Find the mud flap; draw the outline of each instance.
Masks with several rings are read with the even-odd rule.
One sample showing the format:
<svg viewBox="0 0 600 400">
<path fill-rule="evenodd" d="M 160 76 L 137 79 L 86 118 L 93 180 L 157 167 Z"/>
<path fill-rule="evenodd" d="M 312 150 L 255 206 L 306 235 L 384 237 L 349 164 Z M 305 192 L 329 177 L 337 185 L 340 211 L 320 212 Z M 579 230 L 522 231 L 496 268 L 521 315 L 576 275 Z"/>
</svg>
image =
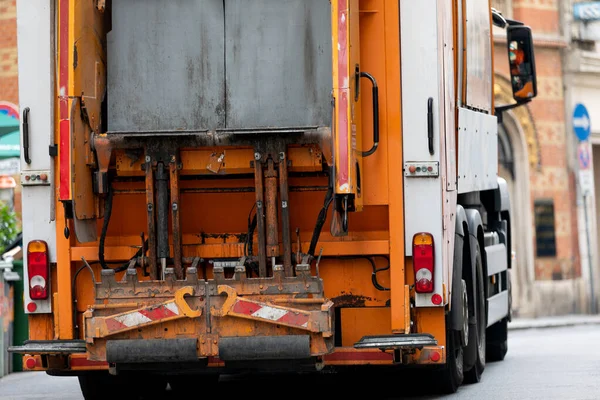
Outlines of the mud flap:
<svg viewBox="0 0 600 400">
<path fill-rule="evenodd" d="M 307 359 L 311 357 L 310 344 L 310 335 L 289 335 L 287 336 L 276 336 L 272 337 L 268 336 L 256 337 L 225 337 L 220 340 L 219 345 L 219 358 L 224 361 L 274 360 L 278 360 Z"/>
<path fill-rule="evenodd" d="M 185 338 L 181 339 L 146 339 L 124 340 L 108 340 L 106 346 L 106 360 L 110 363 L 144 363 L 155 362 L 159 363 L 164 362 L 192 362 L 198 360 L 197 349 L 197 339 L 193 338 Z"/>
</svg>

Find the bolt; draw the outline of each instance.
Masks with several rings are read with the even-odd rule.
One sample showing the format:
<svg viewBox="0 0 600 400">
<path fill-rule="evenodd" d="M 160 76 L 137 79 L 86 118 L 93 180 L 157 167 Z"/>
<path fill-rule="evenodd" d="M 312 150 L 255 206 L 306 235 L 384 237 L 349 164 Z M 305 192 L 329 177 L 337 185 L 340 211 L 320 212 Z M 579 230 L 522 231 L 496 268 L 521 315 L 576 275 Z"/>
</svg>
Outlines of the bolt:
<svg viewBox="0 0 600 400">
<path fill-rule="evenodd" d="M 254 157 L 256 161 L 257 159 L 257 161 L 261 159 L 261 154 L 259 152 L 255 152 Z"/>
<path fill-rule="evenodd" d="M 178 205 L 177 203 L 173 203 L 172 205 L 172 209 L 173 211 L 177 211 L 178 209 Z"/>
<path fill-rule="evenodd" d="M 150 202 L 147 206 L 147 209 L 150 213 L 153 209 L 153 206 Z"/>
<path fill-rule="evenodd" d="M 281 160 L 285 160 L 285 154 L 284 152 L 280 152 L 279 155 L 279 159 Z"/>
<path fill-rule="evenodd" d="M 146 156 L 145 159 L 146 163 L 150 163 L 151 162 L 151 158 L 150 156 Z"/>
<path fill-rule="evenodd" d="M 257 208 L 262 208 L 262 201 L 257 201 Z"/>
<path fill-rule="evenodd" d="M 173 156 L 171 156 L 171 162 L 173 162 L 173 164 L 176 160 L 176 158 L 173 154 Z"/>
<path fill-rule="evenodd" d="M 282 208 L 287 208 L 288 204 L 287 205 L 287 201 L 282 201 Z"/>
</svg>

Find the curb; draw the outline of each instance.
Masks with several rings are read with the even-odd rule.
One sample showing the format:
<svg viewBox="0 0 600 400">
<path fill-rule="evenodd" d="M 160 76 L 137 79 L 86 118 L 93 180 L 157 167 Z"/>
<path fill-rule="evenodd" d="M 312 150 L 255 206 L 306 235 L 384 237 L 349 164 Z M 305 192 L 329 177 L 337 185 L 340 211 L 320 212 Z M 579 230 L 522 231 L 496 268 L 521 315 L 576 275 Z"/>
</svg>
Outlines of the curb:
<svg viewBox="0 0 600 400">
<path fill-rule="evenodd" d="M 508 323 L 508 330 L 546 329 L 551 328 L 588 325 L 593 325 L 600 324 L 600 316 L 586 316 L 588 317 L 576 318 L 547 318 L 520 320 L 516 319 Z"/>
</svg>

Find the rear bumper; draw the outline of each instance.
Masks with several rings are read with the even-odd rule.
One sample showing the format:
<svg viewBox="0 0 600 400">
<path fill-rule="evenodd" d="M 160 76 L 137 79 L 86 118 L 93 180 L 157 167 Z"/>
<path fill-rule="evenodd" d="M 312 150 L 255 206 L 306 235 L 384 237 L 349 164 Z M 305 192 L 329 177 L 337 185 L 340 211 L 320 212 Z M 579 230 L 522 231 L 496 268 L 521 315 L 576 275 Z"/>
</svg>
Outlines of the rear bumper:
<svg viewBox="0 0 600 400">
<path fill-rule="evenodd" d="M 252 368 L 263 369 L 266 363 L 295 362 L 314 365 L 318 368 L 326 365 L 407 364 L 445 363 L 444 348 L 430 335 L 425 334 L 366 337 L 352 348 L 334 348 L 334 331 L 333 303 L 323 297 L 322 279 L 299 267 L 295 277 L 286 277 L 277 270 L 271 278 L 247 278 L 244 271 L 237 268 L 233 277 L 225 278 L 220 270 L 215 267 L 214 279 L 200 281 L 194 268 L 188 268 L 185 280 L 178 280 L 169 272 L 164 281 L 139 281 L 134 271 L 117 283 L 112 270 L 103 270 L 102 281 L 96 284 L 96 300 L 83 315 L 83 340 L 32 341 L 10 348 L 10 352 L 23 354 L 36 362 L 29 361 L 30 369 L 60 370 L 69 371 L 107 369 L 109 365 L 168 365 L 189 363 L 195 368 L 222 368 L 241 365 Z"/>
<path fill-rule="evenodd" d="M 174 362 L 164 358 L 150 357 L 142 366 L 138 361 L 142 358 L 132 358 L 131 353 L 115 359 L 122 368 L 130 368 L 161 372 L 180 372 L 191 373 L 212 370 L 225 372 L 242 368 L 247 370 L 252 369 L 259 371 L 275 368 L 279 369 L 286 367 L 309 369 L 333 368 L 351 366 L 394 366 L 399 364 L 433 366 L 446 364 L 446 355 L 444 346 L 425 346 L 407 355 L 404 360 L 397 360 L 393 351 L 384 351 L 373 349 L 357 349 L 349 347 L 343 347 L 337 348 L 332 352 L 321 357 L 302 358 L 303 353 L 295 350 L 285 355 L 291 359 L 283 359 L 261 360 L 266 353 L 258 351 L 265 345 L 260 343 L 252 351 L 259 353 L 259 357 L 255 357 L 255 361 L 247 361 L 254 356 L 245 353 L 237 354 L 228 349 L 229 355 L 227 361 L 213 356 L 186 362 L 182 361 Z M 58 354 L 55 347 L 54 353 L 39 353 L 40 347 L 25 346 L 14 347 L 9 351 L 24 353 L 24 366 L 28 365 L 27 360 L 32 359 L 36 361 L 33 367 L 27 367 L 28 370 L 47 370 L 50 374 L 64 375 L 96 370 L 108 370 L 111 365 L 116 365 L 105 360 L 99 361 L 91 360 L 87 352 Z M 242 346 L 249 343 L 240 340 L 235 346 Z M 282 344 L 276 340 L 271 343 L 278 347 Z M 236 358 L 245 361 L 236 361 Z M 302 350 L 302 345 L 297 348 Z"/>
</svg>

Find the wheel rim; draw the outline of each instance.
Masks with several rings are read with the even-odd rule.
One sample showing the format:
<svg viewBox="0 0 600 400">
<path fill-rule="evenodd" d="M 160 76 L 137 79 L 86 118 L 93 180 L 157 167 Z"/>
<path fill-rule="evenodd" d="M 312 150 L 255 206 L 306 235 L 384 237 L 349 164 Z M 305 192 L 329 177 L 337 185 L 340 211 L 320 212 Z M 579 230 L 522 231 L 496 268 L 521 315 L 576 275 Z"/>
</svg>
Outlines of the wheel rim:
<svg viewBox="0 0 600 400">
<path fill-rule="evenodd" d="M 463 333 L 461 338 L 462 346 L 468 346 L 469 328 L 468 305 L 468 296 L 466 284 L 463 280 L 462 290 L 463 304 L 462 314 L 463 320 Z"/>
</svg>

